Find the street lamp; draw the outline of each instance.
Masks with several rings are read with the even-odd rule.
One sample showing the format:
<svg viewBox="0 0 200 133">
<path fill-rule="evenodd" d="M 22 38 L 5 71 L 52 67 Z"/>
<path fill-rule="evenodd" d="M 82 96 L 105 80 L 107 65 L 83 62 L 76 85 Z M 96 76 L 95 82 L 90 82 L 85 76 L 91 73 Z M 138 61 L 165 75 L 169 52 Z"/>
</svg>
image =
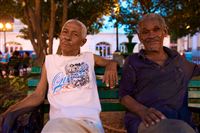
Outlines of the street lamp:
<svg viewBox="0 0 200 133">
<path fill-rule="evenodd" d="M 120 9 L 119 3 L 117 3 L 116 5 L 115 3 L 114 13 L 115 11 L 116 21 L 115 25 L 116 27 L 116 51 L 114 52 L 120 52 L 119 49 L 118 45 L 119 46 L 118 30 L 118 20 Z"/>
<path fill-rule="evenodd" d="M 8 31 L 12 31 L 13 27 L 11 23 L 9 22 L 4 22 L 6 23 L 0 22 L 0 31 L 3 32 L 4 32 L 4 41 L 3 45 L 4 47 L 3 52 L 5 52 L 6 46 L 6 32 Z"/>
<path fill-rule="evenodd" d="M 116 51 L 114 52 L 120 52 L 118 48 L 119 44 L 119 40 L 118 37 L 119 39 L 118 34 L 118 22 L 116 22 Z"/>
</svg>

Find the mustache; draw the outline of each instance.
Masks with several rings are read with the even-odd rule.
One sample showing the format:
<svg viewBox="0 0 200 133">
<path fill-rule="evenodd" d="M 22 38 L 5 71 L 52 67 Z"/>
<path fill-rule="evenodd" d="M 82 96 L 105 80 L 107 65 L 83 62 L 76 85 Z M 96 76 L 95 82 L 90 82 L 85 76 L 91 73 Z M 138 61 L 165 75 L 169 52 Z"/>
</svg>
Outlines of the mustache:
<svg viewBox="0 0 200 133">
<path fill-rule="evenodd" d="M 72 45 L 72 41 L 65 39 L 63 39 L 59 41 L 61 42 L 60 43 L 62 44 L 65 43 L 63 44 L 68 43 L 70 45 Z"/>
<path fill-rule="evenodd" d="M 143 41 L 148 42 L 161 41 L 161 38 L 157 36 L 158 37 L 148 38 Z"/>
</svg>

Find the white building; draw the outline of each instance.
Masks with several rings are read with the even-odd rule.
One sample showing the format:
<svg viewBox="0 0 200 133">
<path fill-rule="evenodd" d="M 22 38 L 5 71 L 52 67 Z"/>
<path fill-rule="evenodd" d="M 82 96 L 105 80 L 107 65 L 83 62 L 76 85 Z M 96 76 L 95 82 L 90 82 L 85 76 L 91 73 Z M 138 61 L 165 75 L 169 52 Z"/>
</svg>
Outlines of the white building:
<svg viewBox="0 0 200 133">
<path fill-rule="evenodd" d="M 185 52 L 186 56 L 189 56 L 187 57 L 191 59 L 188 59 L 196 63 L 200 64 L 200 33 L 197 33 L 192 36 L 189 35 L 181 38 L 179 40 L 178 38 L 177 44 L 177 48 L 178 52 L 183 53 Z"/>
<path fill-rule="evenodd" d="M 93 35 L 88 35 L 86 44 L 81 48 L 81 51 L 89 51 L 101 56 L 108 57 L 112 57 L 112 53 L 114 53 L 116 49 L 116 35 L 114 27 L 112 30 L 113 32 L 106 33 L 104 32 L 100 32 L 99 34 Z M 8 48 L 9 52 L 15 50 L 33 50 L 33 48 L 31 42 L 22 38 L 18 37 L 20 33 L 19 34 L 19 30 L 23 28 L 24 26 L 20 21 L 15 19 L 14 24 L 14 28 L 13 32 L 6 32 L 6 47 Z M 128 40 L 125 34 L 120 33 L 118 34 L 119 40 L 119 47 L 118 45 L 119 50 L 124 51 L 126 51 L 126 48 L 122 44 L 126 42 L 128 42 Z M 132 42 L 138 43 L 137 44 L 134 49 L 134 52 L 138 52 L 139 48 L 140 48 L 139 44 L 139 40 L 137 36 L 138 35 L 134 35 Z M 4 52 L 4 36 L 3 32 L 0 32 L 0 50 Z M 54 40 L 53 53 L 56 53 L 58 45 L 59 45 L 59 40 Z M 165 39 L 164 44 L 165 46 L 170 47 L 170 41 L 169 36 Z"/>
</svg>

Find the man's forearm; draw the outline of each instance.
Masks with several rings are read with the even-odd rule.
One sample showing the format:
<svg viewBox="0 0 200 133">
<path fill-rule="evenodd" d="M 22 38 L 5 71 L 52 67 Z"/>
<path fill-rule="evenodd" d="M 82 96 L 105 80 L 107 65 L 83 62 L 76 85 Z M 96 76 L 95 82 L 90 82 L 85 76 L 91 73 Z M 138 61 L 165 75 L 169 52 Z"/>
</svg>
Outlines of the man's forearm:
<svg viewBox="0 0 200 133">
<path fill-rule="evenodd" d="M 28 107 L 32 107 L 37 106 L 43 102 L 44 98 L 41 96 L 37 94 L 34 93 L 26 97 L 21 101 L 9 107 L 4 114 L 6 115 L 7 113 L 11 112 L 24 108 Z"/>
<path fill-rule="evenodd" d="M 95 64 L 99 66 L 101 66 L 105 67 L 111 65 L 109 64 L 113 64 L 117 65 L 117 62 L 113 60 L 111 60 L 105 59 L 99 56 L 95 55 L 94 56 Z"/>
<path fill-rule="evenodd" d="M 135 100 L 135 99 L 128 95 L 125 96 L 120 99 L 120 101 L 129 111 L 134 113 L 140 116 L 140 112 L 143 110 L 147 109 L 147 107 L 141 104 Z"/>
</svg>

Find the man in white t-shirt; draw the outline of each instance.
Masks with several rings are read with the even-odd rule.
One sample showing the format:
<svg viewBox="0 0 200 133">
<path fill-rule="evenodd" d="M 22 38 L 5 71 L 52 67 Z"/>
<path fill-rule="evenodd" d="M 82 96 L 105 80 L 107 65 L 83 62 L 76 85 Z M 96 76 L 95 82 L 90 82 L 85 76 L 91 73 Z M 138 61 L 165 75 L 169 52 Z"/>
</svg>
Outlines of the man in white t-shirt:
<svg viewBox="0 0 200 133">
<path fill-rule="evenodd" d="M 22 108 L 36 106 L 40 104 L 44 101 L 48 83 L 48 100 L 50 104 L 50 119 L 45 126 L 42 131 L 44 133 L 50 132 L 57 133 L 67 133 L 65 132 L 74 133 L 100 133 L 104 132 L 99 116 L 101 109 L 98 95 L 97 91 L 96 80 L 94 70 L 94 65 L 104 66 L 106 69 L 103 79 L 103 82 L 110 85 L 111 89 L 116 84 L 118 80 L 117 73 L 117 64 L 115 61 L 109 60 L 104 59 L 89 52 L 80 53 L 80 47 L 85 44 L 86 40 L 87 29 L 83 23 L 75 19 L 71 19 L 66 22 L 63 27 L 60 36 L 60 41 L 61 55 L 50 55 L 46 56 L 46 59 L 42 69 L 41 79 L 34 93 L 27 97 L 23 100 L 12 106 L 5 112 L 1 115 L 0 120 L 0 124 L 8 113 Z"/>
</svg>

